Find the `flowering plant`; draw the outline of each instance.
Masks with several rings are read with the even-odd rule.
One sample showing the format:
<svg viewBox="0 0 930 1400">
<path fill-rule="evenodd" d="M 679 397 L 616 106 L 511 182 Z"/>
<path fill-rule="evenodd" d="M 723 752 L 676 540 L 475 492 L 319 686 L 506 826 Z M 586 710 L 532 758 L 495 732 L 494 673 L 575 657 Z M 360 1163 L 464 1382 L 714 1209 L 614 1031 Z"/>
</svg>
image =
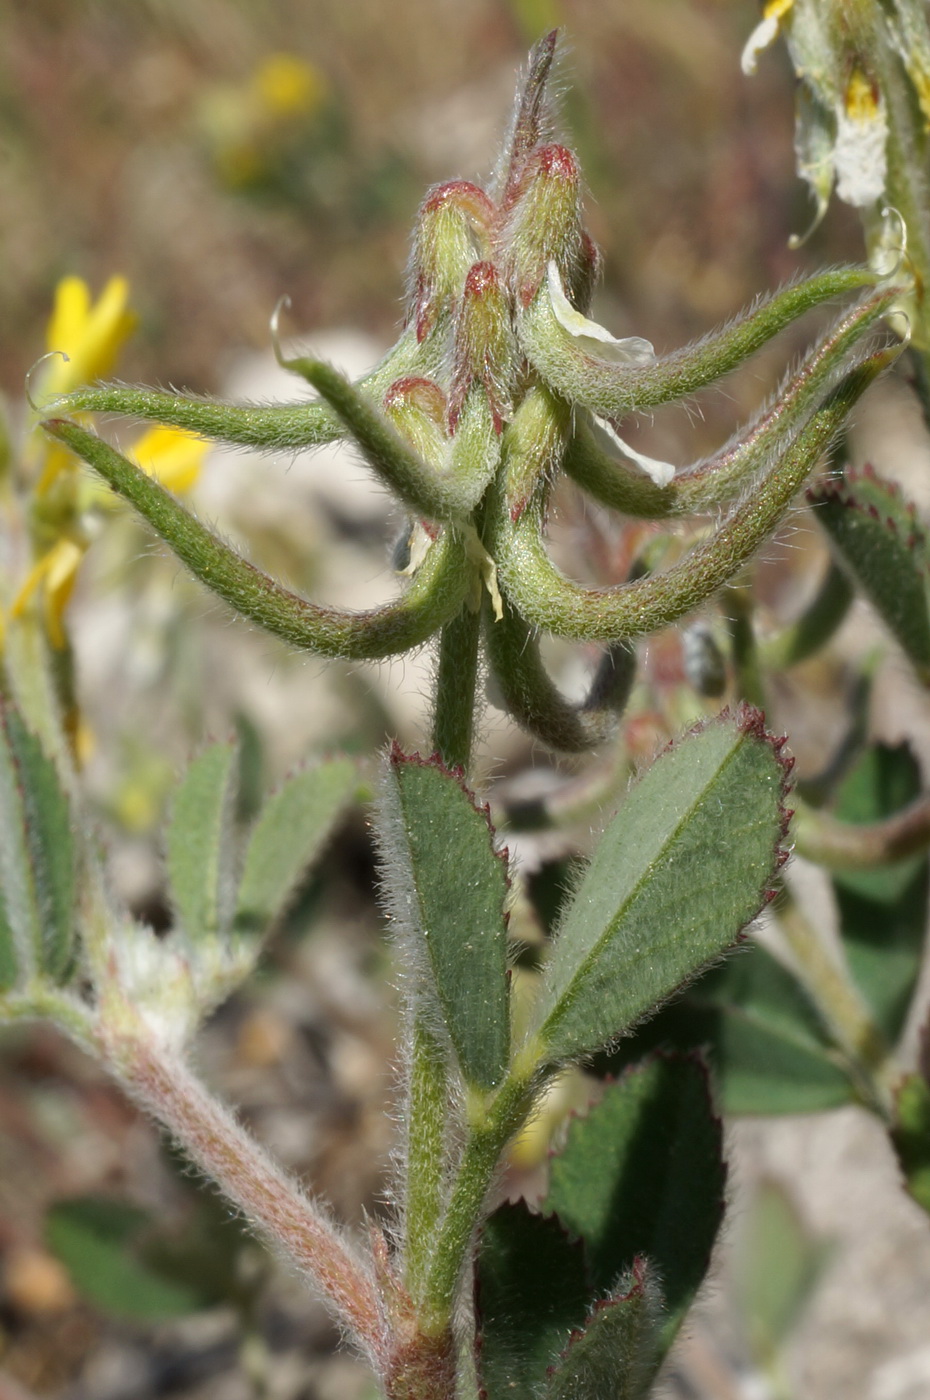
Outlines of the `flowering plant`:
<svg viewBox="0 0 930 1400">
<path fill-rule="evenodd" d="M 905 504 L 877 480 L 843 477 L 842 430 L 850 409 L 905 348 L 884 319 L 920 295 L 908 263 L 835 268 L 789 285 L 693 345 L 664 356 L 639 337 L 618 338 L 588 316 L 600 260 L 584 225 L 579 164 L 555 137 L 550 85 L 556 33 L 532 49 L 499 169 L 488 190 L 460 179 L 429 190 L 416 218 L 406 327 L 384 359 L 357 384 L 308 354 L 280 361 L 319 396 L 285 405 L 242 405 L 94 382 L 127 326 L 124 294 L 111 286 L 94 312 L 76 283 L 62 289 L 50 339 L 73 357 L 40 372 L 46 462 L 29 499 L 44 510 L 47 478 L 69 480 L 68 506 L 36 536 L 36 561 L 12 605 L 0 731 L 0 810 L 8 838 L 0 853 L 0 1011 L 10 1019 L 48 1016 L 104 1063 L 267 1238 L 306 1275 L 371 1364 L 389 1399 L 645 1396 L 705 1273 L 724 1205 L 721 1130 L 707 1063 L 668 1008 L 656 1019 L 665 1049 L 606 1086 L 564 1136 L 539 1207 L 495 1200 L 500 1163 L 566 1069 L 639 1047 L 633 1031 L 691 983 L 730 1004 L 740 959 L 698 981 L 773 900 L 816 1011 L 815 1050 L 804 1089 L 863 1100 L 893 1129 L 914 1193 L 926 1200 L 926 1081 L 898 1064 L 891 1043 L 917 974 L 912 955 L 891 1014 L 818 952 L 782 880 L 789 832 L 787 739 L 768 734 L 759 706 L 768 669 L 793 664 L 827 642 L 848 609 L 854 580 L 872 600 L 923 682 L 930 673 L 930 615 L 924 588 L 926 541 Z M 349 758 L 327 758 L 291 776 L 245 829 L 236 819 L 236 748 L 215 743 L 194 759 L 175 798 L 166 844 L 173 927 L 161 938 L 114 904 L 83 812 L 73 700 L 54 657 L 64 647 L 67 593 L 83 547 L 76 458 L 134 507 L 198 580 L 242 616 L 308 652 L 357 660 L 404 654 L 436 638 L 437 660 L 429 757 L 391 748 L 376 779 Z M 342 811 L 373 786 L 384 893 L 403 985 L 403 1141 L 395 1171 L 396 1219 L 358 1245 L 264 1153 L 191 1071 L 188 1050 L 199 1020 L 254 968 L 263 940 Z M 604 786 L 613 810 L 577 887 L 565 896 L 541 970 L 523 975 L 510 925 L 520 880 L 475 794 L 474 728 L 482 663 L 514 720 L 552 750 L 578 754 L 612 742 L 635 685 L 636 642 L 708 606 L 723 589 L 738 613 L 748 566 L 811 479 L 839 560 L 808 612 L 778 636 L 759 642 L 744 612 L 731 629 L 732 706 L 690 728 L 625 792 Z M 348 438 L 407 513 L 399 554 L 407 585 L 397 599 L 363 614 L 318 606 L 258 569 L 176 498 L 188 479 L 151 471 L 140 442 L 133 461 L 85 422 L 94 413 L 123 414 L 193 438 L 284 451 Z M 622 420 L 715 383 L 807 310 L 848 299 L 760 413 L 718 452 L 677 471 L 626 444 Z M 552 562 L 546 532 L 562 475 L 606 508 L 658 526 L 623 581 L 586 588 Z M 922 856 L 930 831 L 925 800 L 892 815 L 876 810 L 867 774 L 866 826 L 801 800 L 794 840 L 836 870 Z M 600 654 L 583 700 L 567 699 L 543 664 L 544 634 L 597 646 Z M 747 996 L 778 999 L 782 1021 L 810 1032 L 811 1008 L 755 952 Z M 722 659 L 712 635 L 692 632 L 688 668 L 696 692 L 719 696 Z M 728 1096 L 746 1061 L 716 1045 L 714 1071 Z M 792 1084 L 788 1035 L 773 1077 Z"/>
</svg>

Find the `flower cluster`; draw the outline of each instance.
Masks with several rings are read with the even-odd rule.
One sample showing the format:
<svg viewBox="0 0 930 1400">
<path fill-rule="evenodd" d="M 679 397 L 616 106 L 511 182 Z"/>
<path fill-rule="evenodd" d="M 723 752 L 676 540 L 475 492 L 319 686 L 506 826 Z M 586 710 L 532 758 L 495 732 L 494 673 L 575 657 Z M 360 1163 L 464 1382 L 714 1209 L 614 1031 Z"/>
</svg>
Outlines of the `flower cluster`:
<svg viewBox="0 0 930 1400">
<path fill-rule="evenodd" d="M 584 225 L 580 171 L 574 153 L 555 140 L 548 82 L 558 39 L 553 32 L 533 49 L 496 179 L 486 190 L 461 179 L 431 189 L 420 208 L 413 239 L 407 323 L 396 345 L 370 374 L 355 384 L 321 361 L 302 356 L 281 362 L 318 390 L 318 402 L 244 407 L 140 389 L 95 386 L 61 395 L 46 426 L 54 441 L 68 444 L 139 510 L 201 580 L 246 616 L 302 647 L 330 656 L 377 657 L 412 649 L 441 631 L 440 672 L 455 686 L 462 650 L 476 649 L 483 611 L 486 654 L 500 694 L 516 719 L 553 747 L 578 751 L 602 740 L 625 701 L 633 674 L 630 640 L 667 625 L 699 607 L 747 561 L 776 525 L 840 426 L 850 405 L 897 352 L 870 334 L 902 293 L 902 285 L 864 268 L 841 268 L 789 286 L 692 346 L 659 358 L 643 338 L 618 339 L 588 317 L 600 257 Z M 420 531 L 425 547 L 402 597 L 363 615 L 318 607 L 255 570 L 147 475 L 69 415 L 117 411 L 229 443 L 285 451 L 349 437 L 410 515 L 408 539 Z M 851 292 L 861 298 L 829 328 L 758 416 L 715 455 L 679 470 L 631 450 L 619 433 L 624 417 L 693 393 L 728 372 L 806 310 Z M 695 544 L 659 573 L 641 568 L 622 586 L 589 589 L 566 577 L 550 559 L 544 536 L 551 489 L 561 471 L 606 506 L 640 519 L 700 518 Z M 540 632 L 603 645 L 604 655 L 583 705 L 569 705 L 545 672 L 538 649 Z"/>
<path fill-rule="evenodd" d="M 916 293 L 907 309 L 915 325 L 915 341 L 926 349 L 927 337 L 921 291 L 930 262 L 930 251 L 925 246 L 928 208 L 927 167 L 930 120 L 930 26 L 925 0 L 766 0 L 762 19 L 747 41 L 741 61 L 744 73 L 754 73 L 761 52 L 783 34 L 799 82 L 796 124 L 797 169 L 814 196 L 815 214 L 804 239 L 822 222 L 834 187 L 838 198 L 861 211 L 871 262 L 880 269 L 906 245 L 915 266 Z"/>
</svg>

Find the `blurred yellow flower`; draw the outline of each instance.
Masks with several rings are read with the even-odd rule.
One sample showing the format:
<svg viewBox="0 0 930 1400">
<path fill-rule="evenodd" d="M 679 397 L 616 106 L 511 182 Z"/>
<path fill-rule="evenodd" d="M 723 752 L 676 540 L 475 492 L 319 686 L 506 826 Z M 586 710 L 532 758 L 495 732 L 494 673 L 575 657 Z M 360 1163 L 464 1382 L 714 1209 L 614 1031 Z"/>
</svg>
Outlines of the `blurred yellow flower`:
<svg viewBox="0 0 930 1400">
<path fill-rule="evenodd" d="M 68 533 L 64 533 L 39 558 L 33 566 L 14 601 L 11 611 L 13 617 L 20 617 L 38 589 L 42 587 L 42 605 L 47 634 L 53 647 L 61 650 L 65 645 L 64 613 L 72 593 L 79 565 L 88 545 L 76 528 Z M 156 427 L 145 432 L 127 454 L 145 471 L 168 489 L 180 493 L 190 490 L 197 481 L 210 444 L 178 428 Z M 115 505 L 120 504 L 107 487 L 101 486 L 91 492 L 90 500 Z"/>
<path fill-rule="evenodd" d="M 57 283 L 52 313 L 47 326 L 46 341 L 49 357 L 43 362 L 37 381 L 39 399 L 47 402 L 112 372 L 121 348 L 137 323 L 137 316 L 128 308 L 129 286 L 125 277 L 115 276 L 110 278 L 96 303 L 92 302 L 89 285 L 79 276 L 67 276 Z M 41 462 L 41 476 L 36 489 L 38 496 L 45 496 L 62 471 L 74 464 L 74 459 L 67 449 L 36 435 L 29 446 L 30 460 Z"/>
<path fill-rule="evenodd" d="M 79 565 L 87 547 L 86 542 L 63 535 L 33 566 L 12 604 L 11 617 L 21 617 L 37 590 L 42 586 L 42 606 L 47 635 L 53 647 L 61 651 L 67 643 L 63 622 L 64 612 L 72 593 Z"/>
<path fill-rule="evenodd" d="M 82 514 L 89 505 L 116 501 L 105 487 L 79 486 L 76 459 L 64 447 L 36 437 L 36 451 L 40 453 L 41 474 L 34 491 L 37 531 L 33 544 L 41 550 L 13 602 L 10 616 L 21 617 L 35 597 L 41 596 L 41 612 L 50 644 L 59 651 L 67 644 L 64 615 L 74 587 L 80 563 L 89 543 L 82 525 Z M 125 277 L 112 276 L 95 303 L 85 280 L 71 275 L 59 281 L 47 330 L 48 350 L 63 352 L 44 362 L 40 382 L 41 396 L 48 401 L 113 371 L 121 348 L 137 322 L 129 306 L 129 288 Z M 129 453 L 138 465 L 172 492 L 188 491 L 197 480 L 210 444 L 179 429 L 158 426 L 143 433 Z"/>
<path fill-rule="evenodd" d="M 252 74 L 251 87 L 258 104 L 268 116 L 285 118 L 309 114 L 319 108 L 326 96 L 327 86 L 324 76 L 314 66 L 291 54 L 276 53 L 266 57 Z"/>
<path fill-rule="evenodd" d="M 157 426 L 148 430 L 132 445 L 127 454 L 135 463 L 167 489 L 176 493 L 184 493 L 195 485 L 210 447 L 208 442 L 181 429 L 165 426 Z"/>
<path fill-rule="evenodd" d="M 97 301 L 93 304 L 88 284 L 81 277 L 69 276 L 59 281 L 56 290 L 53 311 L 47 327 L 47 347 L 50 352 L 62 352 L 45 363 L 41 385 L 43 396 L 56 397 L 105 376 L 112 371 L 122 346 L 137 324 L 137 317 L 128 306 L 129 288 L 127 280 L 120 276 L 111 277 Z"/>
</svg>

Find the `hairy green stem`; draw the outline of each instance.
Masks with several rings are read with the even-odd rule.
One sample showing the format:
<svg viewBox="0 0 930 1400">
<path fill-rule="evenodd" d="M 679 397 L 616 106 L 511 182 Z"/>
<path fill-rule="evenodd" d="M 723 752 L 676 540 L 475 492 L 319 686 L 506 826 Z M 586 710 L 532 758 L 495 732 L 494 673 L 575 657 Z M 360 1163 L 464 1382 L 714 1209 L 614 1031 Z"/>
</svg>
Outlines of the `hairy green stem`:
<svg viewBox="0 0 930 1400">
<path fill-rule="evenodd" d="M 238 1121 L 203 1086 L 182 1059 L 141 1039 L 127 1040 L 121 1037 L 109 1045 L 104 1031 L 100 1041 L 109 1065 L 131 1095 L 161 1122 L 201 1170 L 241 1209 L 253 1225 L 309 1277 L 330 1306 L 377 1363 L 385 1351 L 384 1323 L 374 1279 L 336 1228 L 271 1159 Z"/>
<path fill-rule="evenodd" d="M 404 1166 L 404 1284 L 415 1302 L 421 1298 L 447 1195 L 449 1135 L 447 1131 L 450 1087 L 447 1052 L 424 1017 L 413 1009 L 412 1020 L 408 1091 L 405 1120 L 406 1148 Z"/>
<path fill-rule="evenodd" d="M 887 203 L 895 208 L 902 218 L 907 240 L 907 260 L 915 275 L 914 307 L 917 313 L 912 328 L 914 351 L 922 360 L 925 376 L 930 368 L 930 200 L 929 142 L 926 122 L 911 82 L 902 70 L 901 59 L 896 55 L 885 62 L 881 80 L 888 121 L 886 193 Z M 878 62 L 883 55 L 879 46 L 874 56 Z"/>
<path fill-rule="evenodd" d="M 459 1284 L 468 1254 L 469 1246 L 479 1222 L 483 1205 L 505 1146 L 524 1123 L 532 1101 L 533 1079 L 515 1071 L 498 1092 L 482 1121 L 472 1128 L 469 1134 L 434 1249 L 420 1312 L 421 1329 L 425 1335 L 441 1335 L 447 1328 L 453 1316 Z"/>
<path fill-rule="evenodd" d="M 890 864 L 924 852 L 930 847 L 930 797 L 925 794 L 891 817 L 872 823 L 849 823 L 797 799 L 794 829 L 796 848 L 799 854 L 833 871 L 856 870 Z"/>
<path fill-rule="evenodd" d="M 837 1046 L 848 1060 L 851 1072 L 866 1100 L 885 1119 L 890 1120 L 893 1112 L 894 1086 L 899 1073 L 892 1051 L 845 966 L 829 953 L 818 933 L 801 913 L 788 889 L 784 887 L 775 906 L 778 923 L 795 961 L 799 978 Z"/>
<path fill-rule="evenodd" d="M 480 611 L 472 607 L 470 599 L 443 627 L 440 635 L 433 719 L 433 744 L 448 767 L 460 766 L 467 772 L 470 766 L 474 728 L 480 628 Z"/>
</svg>

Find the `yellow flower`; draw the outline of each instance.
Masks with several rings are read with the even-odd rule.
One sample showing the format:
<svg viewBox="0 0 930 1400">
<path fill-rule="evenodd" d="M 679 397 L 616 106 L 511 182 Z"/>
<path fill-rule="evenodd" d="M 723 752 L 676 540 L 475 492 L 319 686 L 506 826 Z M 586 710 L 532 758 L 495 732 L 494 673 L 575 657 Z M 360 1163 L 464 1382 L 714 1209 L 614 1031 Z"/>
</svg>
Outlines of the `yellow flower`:
<svg viewBox="0 0 930 1400">
<path fill-rule="evenodd" d="M 167 489 L 176 493 L 184 493 L 191 489 L 199 477 L 205 457 L 211 447 L 208 442 L 181 429 L 165 426 L 156 426 L 146 431 L 136 442 L 127 454 L 135 463 Z"/>
<path fill-rule="evenodd" d="M 54 306 L 47 330 L 47 347 L 50 352 L 62 352 L 48 361 L 43 373 L 41 388 L 44 396 L 55 397 L 105 376 L 113 370 L 119 351 L 137 323 L 137 317 L 128 307 L 129 288 L 125 277 L 115 276 L 110 278 L 96 303 L 92 303 L 90 289 L 84 280 L 74 275 L 61 279 L 56 288 Z"/>
<path fill-rule="evenodd" d="M 285 53 L 268 55 L 259 65 L 251 78 L 252 91 L 263 114 L 275 118 L 287 118 L 309 115 L 319 108 L 326 95 L 326 81 L 316 68 L 293 55 Z"/>
<path fill-rule="evenodd" d="M 52 646 L 60 650 L 67 642 L 62 617 L 73 590 L 79 566 L 87 545 L 70 537 L 63 536 L 34 564 L 12 605 L 11 617 L 21 617 L 38 588 L 42 587 L 42 602 L 47 634 Z"/>
<path fill-rule="evenodd" d="M 14 601 L 11 611 L 13 617 L 20 617 L 37 591 L 42 588 L 42 604 L 47 634 L 52 645 L 59 650 L 65 646 L 64 612 L 72 594 L 79 566 L 88 545 L 76 531 L 63 534 L 35 562 Z M 182 493 L 190 489 L 198 478 L 210 444 L 180 429 L 159 426 L 146 431 L 128 453 L 141 468 L 171 491 Z M 118 504 L 108 488 L 100 486 L 98 494 L 92 485 L 90 497 L 83 497 L 83 506 L 95 501 Z"/>
</svg>

